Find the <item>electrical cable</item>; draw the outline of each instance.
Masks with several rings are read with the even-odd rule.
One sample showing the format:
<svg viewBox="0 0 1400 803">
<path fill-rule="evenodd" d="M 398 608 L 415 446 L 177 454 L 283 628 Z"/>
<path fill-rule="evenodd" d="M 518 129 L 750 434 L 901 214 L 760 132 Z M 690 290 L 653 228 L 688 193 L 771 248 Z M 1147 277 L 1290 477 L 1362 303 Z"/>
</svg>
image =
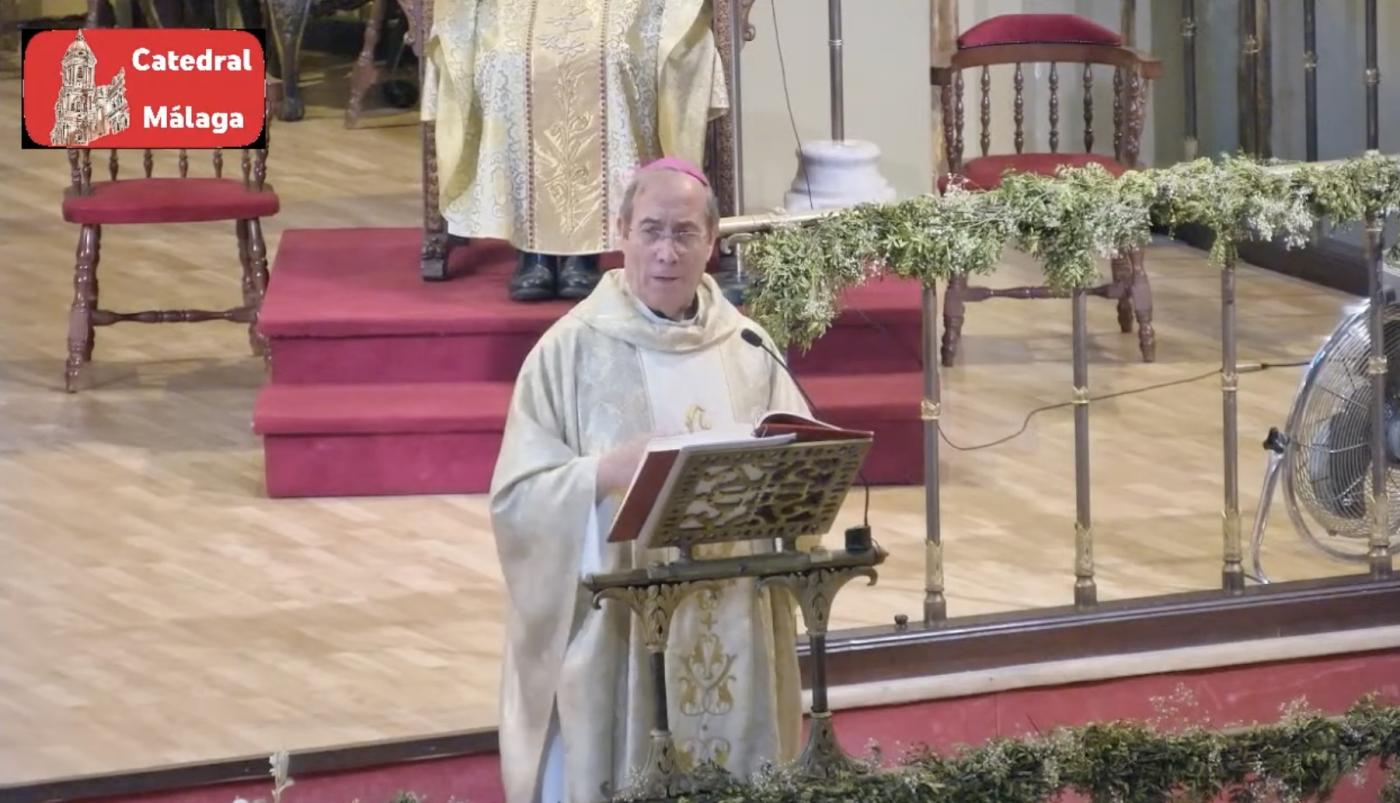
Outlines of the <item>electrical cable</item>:
<svg viewBox="0 0 1400 803">
<path fill-rule="evenodd" d="M 971 446 L 961 446 L 949 439 L 941 425 L 939 429 L 940 438 L 949 446 L 958 451 L 974 451 L 1000 445 L 1017 437 L 1026 431 L 1032 418 L 1039 413 L 1061 408 L 1073 406 L 1074 402 L 1063 402 L 1035 408 L 1027 414 L 1020 428 L 1011 434 L 988 442 Z M 1101 401 L 1196 382 L 1219 374 L 1219 369 L 1194 376 L 1097 396 L 1090 397 L 1089 402 Z M 1278 363 L 1248 363 L 1239 373 L 1250 373 L 1268 370 L 1273 368 L 1296 367 L 1307 365 L 1309 361 Z"/>
<path fill-rule="evenodd" d="M 782 80 L 784 96 L 792 132 L 797 145 L 798 165 L 802 181 L 806 189 L 810 207 L 815 210 L 816 206 L 811 190 L 810 181 L 806 171 L 806 167 L 802 160 L 803 146 L 797 127 L 791 101 L 784 55 L 779 32 L 779 26 L 776 6 L 778 0 L 770 0 L 770 9 L 773 22 L 774 36 L 780 68 L 780 75 Z"/>
</svg>

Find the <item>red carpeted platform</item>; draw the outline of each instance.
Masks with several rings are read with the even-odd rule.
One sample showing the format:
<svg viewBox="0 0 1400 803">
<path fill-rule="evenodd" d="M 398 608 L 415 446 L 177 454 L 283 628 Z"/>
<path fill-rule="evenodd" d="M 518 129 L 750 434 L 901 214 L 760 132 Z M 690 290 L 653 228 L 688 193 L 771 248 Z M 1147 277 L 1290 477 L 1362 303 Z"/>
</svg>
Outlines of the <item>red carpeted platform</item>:
<svg viewBox="0 0 1400 803">
<path fill-rule="evenodd" d="M 512 384 L 523 358 L 542 333 L 568 308 L 568 302 L 522 304 L 509 301 L 505 289 L 516 255 L 506 243 L 483 242 L 453 251 L 448 282 L 424 283 L 418 274 L 418 229 L 294 229 L 283 234 L 259 323 L 272 351 L 270 378 L 254 405 L 254 429 L 264 440 L 268 494 L 279 497 L 485 492 L 495 462 Z M 920 292 L 915 283 L 887 280 L 851 292 L 839 323 L 810 351 L 791 360 L 822 417 L 840 425 L 874 429 L 877 440 L 864 470 L 873 484 L 914 484 L 922 481 L 921 431 Z M 614 268 L 619 260 L 612 254 L 603 265 Z"/>
</svg>

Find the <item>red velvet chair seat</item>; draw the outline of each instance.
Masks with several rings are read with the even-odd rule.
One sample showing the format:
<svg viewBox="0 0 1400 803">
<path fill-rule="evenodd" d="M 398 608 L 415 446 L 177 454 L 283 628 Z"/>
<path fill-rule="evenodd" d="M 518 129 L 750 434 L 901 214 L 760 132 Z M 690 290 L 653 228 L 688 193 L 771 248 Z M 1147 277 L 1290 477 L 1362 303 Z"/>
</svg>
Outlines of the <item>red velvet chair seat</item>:
<svg viewBox="0 0 1400 803">
<path fill-rule="evenodd" d="M 1001 45 L 1038 43 L 1061 44 L 1087 44 L 1120 46 L 1123 40 L 1118 33 L 1080 16 L 1060 13 L 1002 14 L 983 21 L 971 27 L 958 38 L 958 47 L 963 49 Z"/>
<path fill-rule="evenodd" d="M 1127 168 L 1110 156 L 1097 154 L 1081 153 L 1058 154 L 1050 153 L 1025 153 L 1021 154 L 990 155 L 973 159 L 964 164 L 963 173 L 972 189 L 991 190 L 999 186 L 1003 176 L 1007 171 L 1053 176 L 1061 166 L 1084 167 L 1090 164 L 1100 164 L 1114 176 L 1120 176 Z"/>
<path fill-rule="evenodd" d="M 88 195 L 65 194 L 62 206 L 63 220 L 73 223 L 97 224 L 168 223 L 255 219 L 275 215 L 279 209 L 279 198 L 267 185 L 261 192 L 246 188 L 240 179 L 196 178 L 140 178 L 105 182 L 94 182 Z"/>
</svg>

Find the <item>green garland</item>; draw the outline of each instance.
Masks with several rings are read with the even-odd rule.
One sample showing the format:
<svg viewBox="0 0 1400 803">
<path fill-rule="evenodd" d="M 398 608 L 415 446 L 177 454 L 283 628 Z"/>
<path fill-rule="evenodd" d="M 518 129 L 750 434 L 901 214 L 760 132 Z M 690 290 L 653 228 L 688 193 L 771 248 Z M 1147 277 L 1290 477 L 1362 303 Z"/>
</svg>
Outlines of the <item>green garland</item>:
<svg viewBox="0 0 1400 803">
<path fill-rule="evenodd" d="M 1285 801 L 1324 800 L 1369 760 L 1378 759 L 1389 772 L 1382 801 L 1400 802 L 1400 709 L 1366 698 L 1337 718 L 1294 708 L 1277 724 L 1216 732 L 1199 727 L 1163 734 L 1137 722 L 1094 724 L 1021 739 L 999 739 L 943 757 L 925 749 L 910 754 L 897 767 L 823 780 L 806 779 L 769 771 L 751 783 L 731 785 L 709 792 L 674 798 L 674 803 L 947 803 L 955 801 L 997 801 L 1001 803 L 1036 803 L 1070 790 L 1098 803 L 1162 803 L 1175 800 L 1206 801 L 1225 795 L 1235 803 L 1280 799 Z"/>
<path fill-rule="evenodd" d="M 1341 716 L 1329 717 L 1308 709 L 1299 701 L 1287 705 L 1279 723 L 1216 732 L 1199 726 L 1162 734 L 1142 722 L 1117 722 L 1065 728 L 1021 739 L 999 738 L 943 756 L 923 747 L 912 751 L 895 767 L 882 768 L 878 745 L 859 772 L 826 779 L 803 778 L 781 771 L 766 771 L 750 783 L 726 782 L 724 770 L 706 765 L 695 772 L 709 791 L 672 798 L 663 803 L 952 803 L 964 801 L 995 801 L 999 803 L 1042 803 L 1070 791 L 1086 796 L 1094 803 L 1157 803 L 1216 800 L 1225 794 L 1232 803 L 1325 800 L 1373 759 L 1387 775 L 1380 799 L 1385 803 L 1400 803 L 1400 706 L 1382 705 L 1373 695 L 1361 699 Z M 292 786 L 286 752 L 271 757 L 272 803 Z M 425 803 L 427 798 L 410 791 L 399 791 L 389 803 Z M 1168 704 L 1190 703 L 1189 693 L 1185 699 L 1168 699 Z"/>
<path fill-rule="evenodd" d="M 997 196 L 954 189 L 944 197 L 924 196 L 889 205 L 862 205 L 807 226 L 783 226 L 761 235 L 745 246 L 746 261 L 755 274 L 754 292 L 748 298 L 749 313 L 783 344 L 794 341 L 809 344 L 826 331 L 837 315 L 840 292 L 886 270 L 902 278 L 917 278 L 926 283 L 960 274 L 988 273 L 995 268 L 1012 230 L 1010 220 L 999 207 Z"/>
<path fill-rule="evenodd" d="M 1234 261 L 1240 242 L 1281 240 L 1288 248 L 1305 245 L 1321 221 L 1343 225 L 1400 212 L 1400 160 L 1375 153 L 1329 165 L 1307 165 L 1291 169 L 1242 157 L 1227 157 L 1218 162 L 1201 159 L 1165 168 L 1129 171 L 1116 178 L 1099 165 L 1062 169 L 1056 177 L 1012 173 L 992 192 L 972 192 L 954 182 L 942 196 L 927 195 L 892 204 L 865 204 L 800 224 L 778 225 L 745 244 L 746 264 L 754 276 L 748 300 L 749 313 L 782 345 L 810 346 L 835 321 L 842 291 L 883 273 L 931 284 L 957 276 L 991 273 L 1008 245 L 1040 259 L 1048 285 L 1060 291 L 1089 287 L 1099 280 L 1098 260 L 1147 243 L 1153 224 L 1174 230 L 1187 223 L 1203 226 L 1216 235 L 1210 256 L 1217 266 Z M 1400 264 L 1399 242 L 1387 258 Z"/>
</svg>

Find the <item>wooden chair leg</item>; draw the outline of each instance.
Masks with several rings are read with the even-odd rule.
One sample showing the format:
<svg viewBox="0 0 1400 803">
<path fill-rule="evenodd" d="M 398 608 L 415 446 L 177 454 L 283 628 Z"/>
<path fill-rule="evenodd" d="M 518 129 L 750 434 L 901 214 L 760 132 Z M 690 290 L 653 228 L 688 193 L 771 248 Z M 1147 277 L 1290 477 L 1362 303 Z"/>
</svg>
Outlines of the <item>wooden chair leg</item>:
<svg viewBox="0 0 1400 803">
<path fill-rule="evenodd" d="M 965 312 L 964 296 L 967 288 L 967 280 L 965 276 L 958 276 L 949 280 L 945 295 L 943 316 L 944 330 L 942 338 L 941 357 L 943 366 L 953 366 L 960 342 L 961 333 Z"/>
<path fill-rule="evenodd" d="M 374 85 L 379 76 L 375 64 L 375 54 L 381 29 L 384 25 L 387 11 L 388 0 L 373 0 L 369 20 L 366 25 L 362 47 L 351 76 L 350 96 L 347 107 L 345 124 L 347 128 L 352 128 L 357 124 L 362 113 L 364 97 Z"/>
<path fill-rule="evenodd" d="M 248 220 L 236 220 L 235 229 L 238 248 L 239 262 L 241 270 L 241 286 L 243 303 L 245 307 L 253 307 L 256 303 L 256 282 L 250 254 L 251 246 L 251 240 Z"/>
<path fill-rule="evenodd" d="M 258 315 L 266 290 L 269 279 L 267 264 L 266 247 L 259 220 L 253 219 L 239 222 L 245 226 L 247 239 L 246 258 L 244 270 L 245 303 L 253 307 L 252 319 L 249 324 L 249 334 L 250 346 L 254 355 L 261 356 L 266 354 L 266 342 L 257 330 Z"/>
<path fill-rule="evenodd" d="M 424 228 L 420 257 L 420 270 L 422 281 L 443 281 L 447 279 L 449 240 L 445 221 L 439 210 L 439 188 L 437 170 L 435 123 L 431 121 L 424 121 L 420 129 L 423 158 L 422 167 L 423 190 Z"/>
<path fill-rule="evenodd" d="M 1131 272 L 1131 304 L 1137 320 L 1140 339 L 1140 348 L 1144 362 L 1155 362 L 1155 333 L 1152 322 L 1153 314 L 1152 295 L 1149 281 L 1145 268 L 1145 251 L 1140 248 L 1134 250 L 1130 256 Z"/>
<path fill-rule="evenodd" d="M 277 52 L 284 92 L 277 117 L 284 121 L 299 121 L 305 116 L 305 109 L 299 86 L 299 58 L 304 30 L 311 11 L 312 0 L 267 0 L 265 8 L 267 15 L 267 27 L 272 30 Z"/>
<path fill-rule="evenodd" d="M 77 248 L 74 281 L 74 296 L 70 313 L 68 332 L 68 354 L 65 375 L 65 387 L 68 393 L 77 392 L 82 363 L 88 351 L 92 324 L 92 279 L 97 258 L 98 246 L 96 226 L 84 225 L 81 230 Z"/>
<path fill-rule="evenodd" d="M 84 356 L 84 362 L 90 362 L 95 348 L 95 327 L 92 321 L 92 313 L 98 309 L 100 297 L 99 278 L 100 251 L 102 230 L 100 225 L 93 227 L 95 231 L 95 239 L 90 280 L 90 309 L 87 340 Z"/>
<path fill-rule="evenodd" d="M 1132 333 L 1133 303 L 1131 297 L 1131 292 L 1133 272 L 1130 258 L 1123 256 L 1114 256 L 1110 261 L 1115 292 L 1120 293 L 1117 300 L 1117 312 L 1120 329 L 1123 333 Z"/>
</svg>

